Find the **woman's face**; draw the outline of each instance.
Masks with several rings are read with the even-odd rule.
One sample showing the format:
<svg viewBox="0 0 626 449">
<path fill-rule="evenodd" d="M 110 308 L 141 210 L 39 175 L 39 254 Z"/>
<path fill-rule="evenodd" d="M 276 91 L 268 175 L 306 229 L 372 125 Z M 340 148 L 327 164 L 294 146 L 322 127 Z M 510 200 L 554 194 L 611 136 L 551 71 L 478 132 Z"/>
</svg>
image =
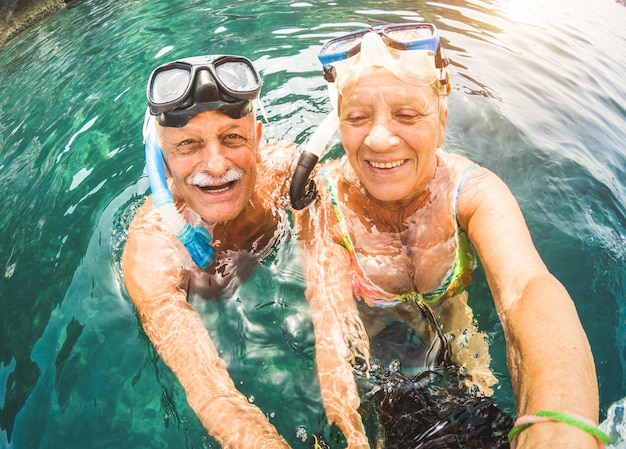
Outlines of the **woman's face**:
<svg viewBox="0 0 626 449">
<path fill-rule="evenodd" d="M 379 201 L 394 202 L 410 202 L 433 177 L 437 163 L 436 150 L 443 144 L 446 118 L 440 116 L 438 98 L 431 86 L 416 86 L 405 83 L 383 68 L 372 68 L 365 71 L 354 85 L 344 87 L 339 104 L 339 112 L 341 139 L 351 165 L 368 193 Z"/>
</svg>

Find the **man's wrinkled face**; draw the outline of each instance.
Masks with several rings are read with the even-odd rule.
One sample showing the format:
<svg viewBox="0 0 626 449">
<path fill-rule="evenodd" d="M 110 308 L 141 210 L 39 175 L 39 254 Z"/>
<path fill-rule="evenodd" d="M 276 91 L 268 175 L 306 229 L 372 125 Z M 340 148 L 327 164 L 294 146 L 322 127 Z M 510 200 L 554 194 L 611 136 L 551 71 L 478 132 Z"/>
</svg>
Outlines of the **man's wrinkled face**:
<svg viewBox="0 0 626 449">
<path fill-rule="evenodd" d="M 261 136 L 261 123 L 256 121 L 253 113 L 239 119 L 233 119 L 218 111 L 203 111 L 191 119 L 184 127 L 178 128 L 157 126 L 158 135 L 166 163 L 173 181 L 172 192 L 176 199 L 182 198 L 188 206 L 210 224 L 234 219 L 242 212 L 252 196 L 256 180 L 256 166 L 260 159 L 258 146 Z"/>
</svg>

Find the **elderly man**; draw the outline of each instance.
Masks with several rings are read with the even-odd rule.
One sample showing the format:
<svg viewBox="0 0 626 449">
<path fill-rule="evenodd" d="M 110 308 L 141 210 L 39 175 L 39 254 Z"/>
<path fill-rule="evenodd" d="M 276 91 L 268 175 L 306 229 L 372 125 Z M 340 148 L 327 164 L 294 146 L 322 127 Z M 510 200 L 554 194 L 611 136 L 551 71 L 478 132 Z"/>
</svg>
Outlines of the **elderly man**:
<svg viewBox="0 0 626 449">
<path fill-rule="evenodd" d="M 237 390 L 197 311 L 188 300 L 191 296 L 214 297 L 240 284 L 253 273 L 258 263 L 279 240 L 286 221 L 284 197 L 294 148 L 274 144 L 259 148 L 263 125 L 255 119 L 253 102 L 259 95 L 261 81 L 250 61 L 243 57 L 220 55 L 185 59 L 160 66 L 151 74 L 147 93 L 150 113 L 146 122 L 146 157 L 152 193 L 131 223 L 122 261 L 125 283 L 146 333 L 160 356 L 176 375 L 186 392 L 188 401 L 206 429 L 225 448 L 288 448 L 288 444 L 268 421 L 264 413 Z"/>
</svg>

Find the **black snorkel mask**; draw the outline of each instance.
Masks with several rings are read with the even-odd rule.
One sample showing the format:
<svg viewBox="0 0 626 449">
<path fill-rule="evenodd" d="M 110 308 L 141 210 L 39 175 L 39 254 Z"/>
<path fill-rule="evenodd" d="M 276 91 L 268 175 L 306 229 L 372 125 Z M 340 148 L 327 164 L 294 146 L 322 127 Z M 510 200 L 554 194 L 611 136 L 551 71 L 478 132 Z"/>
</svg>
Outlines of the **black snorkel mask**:
<svg viewBox="0 0 626 449">
<path fill-rule="evenodd" d="M 214 110 L 219 111 L 234 119 L 242 118 L 253 110 L 252 101 L 258 97 L 261 87 L 260 77 L 249 60 L 245 57 L 225 55 L 209 55 L 178 60 L 158 67 L 151 74 L 147 88 L 147 96 L 150 113 L 155 116 L 159 125 L 169 127 L 184 127 L 192 117 L 205 110 Z"/>
</svg>

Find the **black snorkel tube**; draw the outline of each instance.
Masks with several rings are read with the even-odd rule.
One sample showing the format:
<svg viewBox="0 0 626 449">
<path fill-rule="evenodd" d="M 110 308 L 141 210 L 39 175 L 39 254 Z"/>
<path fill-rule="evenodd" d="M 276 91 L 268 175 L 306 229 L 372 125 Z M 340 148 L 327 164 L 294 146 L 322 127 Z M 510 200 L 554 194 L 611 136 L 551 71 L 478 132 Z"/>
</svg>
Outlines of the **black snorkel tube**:
<svg viewBox="0 0 626 449">
<path fill-rule="evenodd" d="M 315 182 L 309 177 L 319 159 L 317 155 L 311 152 L 304 150 L 301 154 L 294 172 L 290 186 L 290 197 L 291 205 L 294 209 L 299 210 L 303 209 L 311 203 L 317 196 L 317 191 Z"/>
<path fill-rule="evenodd" d="M 322 122 L 312 135 L 306 145 L 306 149 L 301 153 L 290 184 L 290 200 L 292 208 L 298 210 L 303 209 L 317 198 L 317 191 L 315 183 L 310 177 L 311 173 L 319 160 L 328 143 L 338 128 L 338 119 L 336 110 L 332 110 Z"/>
</svg>

